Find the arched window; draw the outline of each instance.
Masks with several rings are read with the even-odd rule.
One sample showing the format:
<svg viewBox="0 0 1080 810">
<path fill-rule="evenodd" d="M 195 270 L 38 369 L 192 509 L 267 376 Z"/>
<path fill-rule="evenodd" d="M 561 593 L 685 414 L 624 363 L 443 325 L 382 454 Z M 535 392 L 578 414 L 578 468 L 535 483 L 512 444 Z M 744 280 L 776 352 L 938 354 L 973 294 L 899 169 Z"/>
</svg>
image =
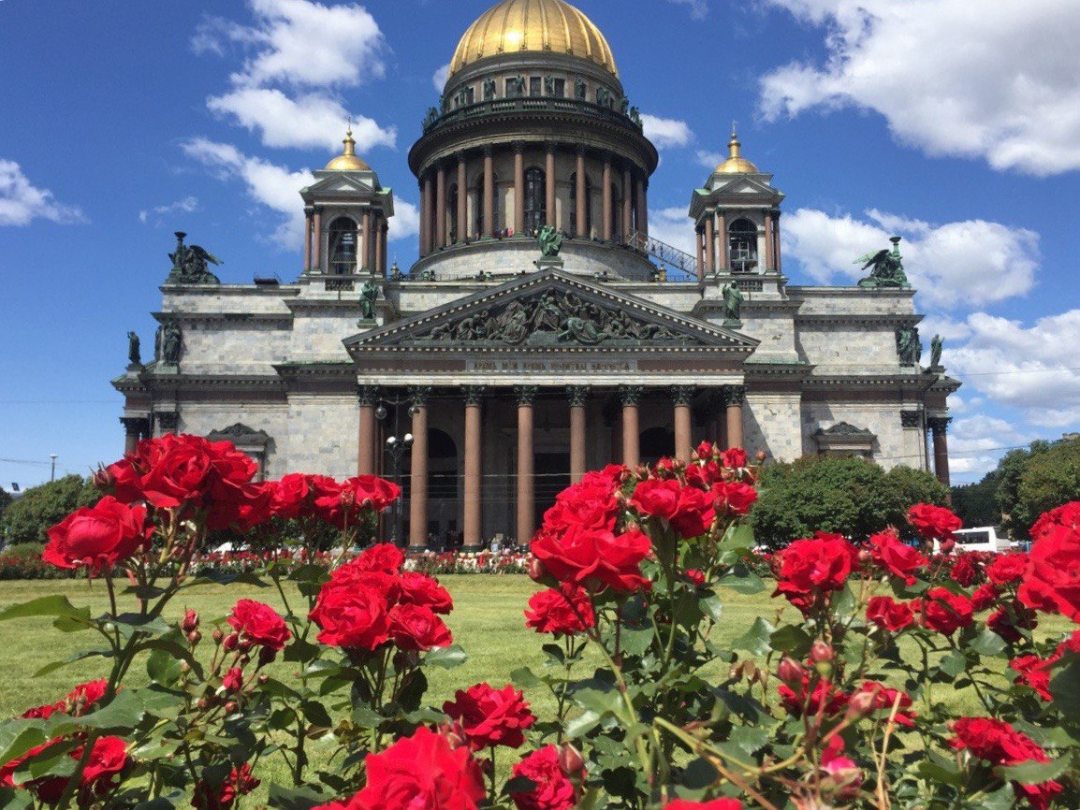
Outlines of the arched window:
<svg viewBox="0 0 1080 810">
<path fill-rule="evenodd" d="M 456 183 L 450 186 L 447 198 L 447 206 L 445 214 L 448 220 L 448 226 L 447 231 L 450 243 L 456 243 L 459 238 L 457 231 L 458 187 Z"/>
<path fill-rule="evenodd" d="M 570 205 L 569 228 L 573 236 L 580 238 L 588 238 L 592 230 L 591 206 L 592 192 L 591 182 L 586 172 L 585 179 L 585 205 L 584 209 L 585 219 L 585 228 L 583 233 L 577 233 L 577 176 L 576 172 L 571 175 L 570 182 L 571 190 Z"/>
<path fill-rule="evenodd" d="M 479 238 L 485 234 L 484 209 L 484 176 L 482 172 L 477 176 L 474 186 L 474 204 L 473 209 L 474 237 Z M 500 218 L 498 180 L 498 173 L 493 173 L 493 198 L 492 205 L 493 209 L 494 233 L 498 233 Z"/>
<path fill-rule="evenodd" d="M 757 265 L 757 253 L 758 231 L 757 226 L 751 221 L 743 217 L 734 221 L 729 228 L 729 252 L 731 269 L 733 273 L 746 273 L 753 272 Z"/>
<path fill-rule="evenodd" d="M 357 225 L 353 220 L 347 217 L 338 217 L 330 224 L 329 233 L 329 273 L 334 274 L 351 274 L 356 271 L 357 253 Z"/>
<path fill-rule="evenodd" d="M 539 230 L 544 224 L 546 220 L 546 177 L 544 171 L 536 167 L 531 167 L 525 171 L 525 191 L 524 216 L 526 233 L 530 234 Z"/>
</svg>

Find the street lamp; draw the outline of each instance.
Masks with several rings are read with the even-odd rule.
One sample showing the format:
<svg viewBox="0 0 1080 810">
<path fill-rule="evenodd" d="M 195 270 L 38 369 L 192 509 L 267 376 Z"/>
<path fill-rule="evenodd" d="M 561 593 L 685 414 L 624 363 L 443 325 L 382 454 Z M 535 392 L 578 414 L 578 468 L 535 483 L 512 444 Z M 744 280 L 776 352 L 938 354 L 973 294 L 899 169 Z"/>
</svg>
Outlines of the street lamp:
<svg viewBox="0 0 1080 810">
<path fill-rule="evenodd" d="M 385 449 L 390 458 L 394 483 L 401 487 L 400 472 L 400 463 L 403 455 L 411 446 L 413 442 L 413 434 L 406 433 L 401 437 L 390 435 L 385 442 Z M 401 497 L 393 502 L 392 529 L 392 542 L 398 546 L 402 531 Z"/>
<path fill-rule="evenodd" d="M 55 481 L 55 475 L 56 461 L 58 457 L 57 453 L 50 454 L 51 464 L 50 481 Z"/>
</svg>

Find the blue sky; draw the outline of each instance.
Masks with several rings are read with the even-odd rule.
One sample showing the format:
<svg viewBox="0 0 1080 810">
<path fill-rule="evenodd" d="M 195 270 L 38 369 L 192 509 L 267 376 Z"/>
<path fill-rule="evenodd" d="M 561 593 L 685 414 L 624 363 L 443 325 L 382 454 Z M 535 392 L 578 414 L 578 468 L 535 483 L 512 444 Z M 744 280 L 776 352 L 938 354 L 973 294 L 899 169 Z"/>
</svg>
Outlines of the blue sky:
<svg viewBox="0 0 1080 810">
<path fill-rule="evenodd" d="M 976 480 L 1006 448 L 1080 429 L 1080 282 L 1075 239 L 1080 193 L 1080 11 L 1073 0 L 973 3 L 968 0 L 632 0 L 579 0 L 611 42 L 631 102 L 642 109 L 662 160 L 649 189 L 653 232 L 679 245 L 692 236 L 685 212 L 693 188 L 703 184 L 736 119 L 745 151 L 787 194 L 782 222 L 786 269 L 794 283 L 852 283 L 855 258 L 898 232 L 926 319 L 924 341 L 937 330 L 946 336 L 945 365 L 966 384 L 953 402 L 952 462 L 956 481 Z M 390 256 L 406 267 L 416 256 L 416 189 L 405 158 L 426 109 L 437 101 L 436 78 L 466 26 L 490 4 L 488 0 L 376 0 L 363 4 L 276 0 L 152 4 L 115 0 L 0 0 L 0 259 L 4 282 L 0 303 L 0 486 L 30 485 L 49 477 L 49 453 L 56 453 L 58 473 L 85 472 L 122 451 L 121 399 L 107 382 L 126 365 L 126 331 L 135 328 L 149 345 L 175 229 L 225 260 L 218 273 L 225 282 L 248 282 L 255 274 L 293 278 L 299 270 L 299 186 L 338 149 L 345 116 L 352 114 L 359 150 L 396 194 Z"/>
</svg>

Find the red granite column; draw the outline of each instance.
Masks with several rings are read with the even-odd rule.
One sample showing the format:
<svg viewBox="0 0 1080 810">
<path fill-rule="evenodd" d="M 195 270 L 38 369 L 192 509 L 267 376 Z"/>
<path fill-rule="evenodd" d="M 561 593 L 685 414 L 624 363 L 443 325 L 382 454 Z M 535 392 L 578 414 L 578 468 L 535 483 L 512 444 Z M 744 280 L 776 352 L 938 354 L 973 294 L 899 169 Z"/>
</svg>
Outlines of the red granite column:
<svg viewBox="0 0 1080 810">
<path fill-rule="evenodd" d="M 643 388 L 639 386 L 620 386 L 620 396 L 622 404 L 622 435 L 623 463 L 632 469 L 636 468 L 640 462 L 640 451 L 639 444 L 640 434 L 638 404 Z"/>
<path fill-rule="evenodd" d="M 304 273 L 310 272 L 312 259 L 311 250 L 312 252 L 312 241 L 313 211 L 305 211 L 305 235 L 303 259 L 302 264 Z"/>
<path fill-rule="evenodd" d="M 313 272 L 322 272 L 322 223 L 321 208 L 316 208 L 314 213 L 313 226 L 314 253 L 313 268 Z"/>
<path fill-rule="evenodd" d="M 946 486 L 950 486 L 950 476 L 947 437 L 947 427 L 952 417 L 931 417 L 926 420 L 932 431 L 934 458 L 934 472 L 939 481 Z"/>
<path fill-rule="evenodd" d="M 766 211 L 764 219 L 765 249 L 765 265 L 764 270 L 768 271 L 775 269 L 773 222 L 772 217 L 770 212 Z"/>
<path fill-rule="evenodd" d="M 457 177 L 457 209 L 456 213 L 457 221 L 457 242 L 464 242 L 467 237 L 467 170 L 465 153 L 461 152 L 458 156 Z"/>
<path fill-rule="evenodd" d="M 524 167 L 523 146 L 522 142 L 515 142 L 514 147 L 514 235 L 522 235 L 525 229 L 524 206 Z"/>
<path fill-rule="evenodd" d="M 464 439 L 464 488 L 463 545 L 469 548 L 479 548 L 482 544 L 482 490 L 481 407 L 483 388 L 478 386 L 467 386 L 465 390 Z"/>
<path fill-rule="evenodd" d="M 385 253 L 386 244 L 385 239 L 387 231 L 386 219 L 380 217 L 377 221 L 375 228 L 375 255 L 373 271 L 379 275 L 385 276 Z"/>
<path fill-rule="evenodd" d="M 612 223 L 613 207 L 612 190 L 611 186 L 612 182 L 612 168 L 610 156 L 605 155 L 604 160 L 602 179 L 603 187 L 602 191 L 603 209 L 603 225 L 602 232 L 604 240 L 609 241 L 613 240 Z"/>
<path fill-rule="evenodd" d="M 548 143 L 546 147 L 545 180 L 545 224 L 558 228 L 559 226 L 556 205 L 556 172 L 555 147 L 554 143 Z"/>
<path fill-rule="evenodd" d="M 718 260 L 717 270 L 725 274 L 730 272 L 729 247 L 729 242 L 727 230 L 726 215 L 722 212 L 717 212 Z"/>
<path fill-rule="evenodd" d="M 570 404 L 570 477 L 571 483 L 578 483 L 586 472 L 586 408 L 589 389 L 585 386 L 569 386 L 567 390 Z"/>
<path fill-rule="evenodd" d="M 716 273 L 715 236 L 713 218 L 713 214 L 710 210 L 706 215 L 704 231 L 706 262 L 706 274 Z"/>
<path fill-rule="evenodd" d="M 483 194 L 484 229 L 483 236 L 493 237 L 496 231 L 494 220 L 494 198 L 495 192 L 494 177 L 493 153 L 490 146 L 485 148 L 483 165 L 484 171 Z"/>
<path fill-rule="evenodd" d="M 425 256 L 431 253 L 432 247 L 432 234 L 431 227 L 432 223 L 433 183 L 430 171 L 423 178 L 420 225 L 421 239 L 421 256 Z"/>
<path fill-rule="evenodd" d="M 377 404 L 378 392 L 378 386 L 361 386 L 358 393 L 359 409 L 358 456 L 357 475 L 376 474 L 376 429 L 375 408 Z"/>
<path fill-rule="evenodd" d="M 445 166 L 441 164 L 437 167 L 436 180 L 435 215 L 435 244 L 438 249 L 447 245 L 446 236 L 446 173 Z"/>
<path fill-rule="evenodd" d="M 369 256 L 371 255 L 372 241 L 372 213 L 370 208 L 364 210 L 362 218 L 362 240 L 358 240 L 357 248 L 358 248 L 356 273 L 372 269 L 369 262 Z"/>
<path fill-rule="evenodd" d="M 743 448 L 743 429 L 742 410 L 745 397 L 745 387 L 736 385 L 725 386 L 726 418 L 726 448 Z"/>
<path fill-rule="evenodd" d="M 689 462 L 692 448 L 691 401 L 695 392 L 694 386 L 673 386 L 672 393 L 674 412 L 675 457 L 683 462 Z"/>
<path fill-rule="evenodd" d="M 774 244 L 776 269 L 778 274 L 782 273 L 781 239 L 780 235 L 779 220 L 781 215 L 780 211 L 773 211 L 774 223 L 773 227 L 775 246 Z"/>
<path fill-rule="evenodd" d="M 413 437 L 411 452 L 410 483 L 410 520 L 409 543 L 410 549 L 422 550 L 427 547 L 428 541 L 428 428 L 427 399 L 430 393 L 430 387 L 416 387 L 411 390 L 413 404 L 411 430 Z"/>
<path fill-rule="evenodd" d="M 629 166 L 623 171 L 622 193 L 623 197 L 622 202 L 622 243 L 628 243 L 633 229 L 632 215 L 633 195 L 632 186 L 633 182 L 631 172 Z"/>
<path fill-rule="evenodd" d="M 531 540 L 535 525 L 534 451 L 533 444 L 533 406 L 537 388 L 533 386 L 515 386 L 517 401 L 517 485 L 516 512 L 516 543 L 523 545 Z"/>
<path fill-rule="evenodd" d="M 699 282 L 704 282 L 705 266 L 703 234 L 703 229 L 695 229 L 696 256 L 697 262 L 697 277 Z"/>
<path fill-rule="evenodd" d="M 637 179 L 637 215 L 636 230 L 646 238 L 648 235 L 648 214 L 647 191 L 647 182 L 643 175 Z"/>
<path fill-rule="evenodd" d="M 380 242 L 382 249 L 380 264 L 380 275 L 385 277 L 387 273 L 388 234 L 389 227 L 386 219 L 384 218 L 381 225 L 380 232 L 381 237 Z"/>
<path fill-rule="evenodd" d="M 575 235 L 579 238 L 587 238 L 587 210 L 588 202 L 586 198 L 586 174 L 584 149 L 579 147 L 577 152 L 576 169 L 575 205 L 576 209 Z"/>
</svg>

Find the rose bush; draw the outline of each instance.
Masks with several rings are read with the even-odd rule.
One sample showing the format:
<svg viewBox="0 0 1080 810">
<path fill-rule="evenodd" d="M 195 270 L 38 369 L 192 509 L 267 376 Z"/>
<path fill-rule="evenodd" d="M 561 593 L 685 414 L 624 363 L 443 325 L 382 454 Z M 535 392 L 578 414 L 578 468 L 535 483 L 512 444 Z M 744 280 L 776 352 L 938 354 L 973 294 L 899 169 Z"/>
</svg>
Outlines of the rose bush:
<svg viewBox="0 0 1080 810">
<path fill-rule="evenodd" d="M 492 674 L 492 683 L 458 684 L 453 698 L 436 707 L 425 700 L 428 673 L 465 660 L 444 618 L 453 611 L 453 596 L 426 571 L 431 555 L 412 560 L 385 542 L 349 551 L 377 531 L 379 513 L 400 494 L 395 486 L 367 475 L 345 481 L 295 474 L 274 482 L 254 483 L 255 465 L 229 445 L 185 435 L 142 441 L 135 452 L 95 476 L 105 495 L 54 526 L 43 556 L 48 565 L 105 580 L 110 607 L 102 616 L 54 595 L 5 609 L 0 620 L 48 615 L 61 630 L 94 636 L 98 643 L 66 663 L 104 657 L 108 674 L 0 725 L 0 804 L 16 807 L 239 808 L 265 780 L 265 762 L 277 758 L 288 766 L 289 784 L 269 784 L 265 799 L 274 808 L 363 808 L 367 810 L 638 808 L 729 810 L 740 808 L 1074 808 L 1080 805 L 1080 631 L 1048 633 L 1039 623 L 1080 620 L 1080 504 L 1069 504 L 1038 519 L 1032 551 L 1003 555 L 943 554 L 960 522 L 942 507 L 916 505 L 908 516 L 925 547 L 911 549 L 892 529 L 863 539 L 818 532 L 765 557 L 756 556 L 746 518 L 756 499 L 757 469 L 742 451 L 699 445 L 689 462 L 668 460 L 634 470 L 616 465 L 589 474 L 559 495 L 519 564 L 542 586 L 522 607 L 522 624 L 543 637 L 544 667 Z M 246 553 L 236 565 L 202 567 L 198 551 L 218 528 L 257 534 L 283 518 L 331 525 L 341 539 L 338 551 Z M 207 579 L 268 584 L 284 609 L 242 598 L 221 622 L 209 623 L 189 606 L 175 624 L 164 620 L 164 607 Z M 716 642 L 726 594 L 764 592 L 764 574 L 775 578 L 775 611 L 737 629 L 730 644 Z M 547 690 L 555 712 L 535 714 L 525 695 Z M 329 753 L 328 765 L 312 765 L 312 744 Z M 146 669 L 146 686 L 130 675 L 137 662 Z M 288 668 L 266 670 L 279 657 Z"/>
</svg>

